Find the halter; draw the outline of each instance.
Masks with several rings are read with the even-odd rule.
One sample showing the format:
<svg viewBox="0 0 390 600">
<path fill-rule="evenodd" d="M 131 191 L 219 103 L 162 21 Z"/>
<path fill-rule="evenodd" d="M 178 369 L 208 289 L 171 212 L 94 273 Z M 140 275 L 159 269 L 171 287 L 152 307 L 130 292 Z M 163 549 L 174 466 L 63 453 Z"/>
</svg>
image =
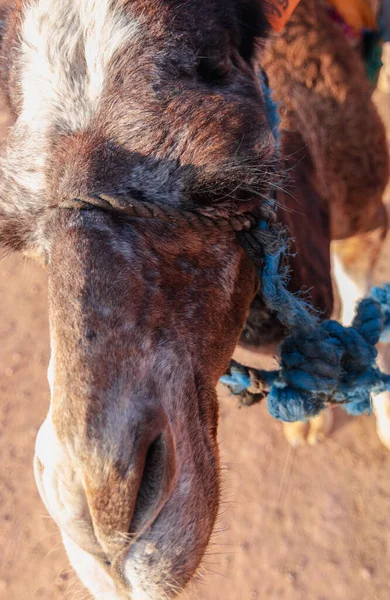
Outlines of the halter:
<svg viewBox="0 0 390 600">
<path fill-rule="evenodd" d="M 265 304 L 286 327 L 289 334 L 281 345 L 281 368 L 271 372 L 249 368 L 232 361 L 228 370 L 221 380 L 233 394 L 240 396 L 244 405 L 252 404 L 267 396 L 268 409 L 273 417 L 286 421 L 304 420 L 316 415 L 329 403 L 339 404 L 353 415 L 371 411 L 370 394 L 390 389 L 390 376 L 381 372 L 376 364 L 377 352 L 375 346 L 381 337 L 384 341 L 390 330 L 390 285 L 373 289 L 371 296 L 360 303 L 352 327 L 347 328 L 332 320 L 320 321 L 313 308 L 304 300 L 287 290 L 288 273 L 283 260 L 288 253 L 288 240 L 285 230 L 277 223 L 273 201 L 264 201 L 255 214 L 226 211 L 222 216 L 216 207 L 192 210 L 175 208 L 162 204 L 141 202 L 125 196 L 112 196 L 104 194 L 92 194 L 60 203 L 59 208 L 84 210 L 99 209 L 136 218 L 155 219 L 171 223 L 185 223 L 200 232 L 208 228 L 216 228 L 224 232 L 234 232 L 241 246 L 245 249 L 257 268 Z"/>
<path fill-rule="evenodd" d="M 173 207 L 166 204 L 145 202 L 136 200 L 130 196 L 120 195 L 114 196 L 106 194 L 90 194 L 61 202 L 56 208 L 88 210 L 96 208 L 115 213 L 125 214 L 129 217 L 147 219 L 156 219 L 174 224 L 186 223 L 198 230 L 202 230 L 206 227 L 215 228 L 225 232 L 232 231 L 237 232 L 251 230 L 256 225 L 256 217 L 250 213 L 242 213 L 231 211 L 224 211 L 225 215 L 218 213 L 218 208 L 199 208 L 191 210 Z M 269 213 L 266 208 L 258 213 L 267 218 Z"/>
<path fill-rule="evenodd" d="M 66 200 L 51 208 L 86 210 L 92 210 L 97 208 L 118 215 L 122 214 L 132 218 L 149 219 L 154 219 L 178 225 L 183 224 L 189 226 L 198 232 L 202 232 L 206 229 L 216 229 L 222 232 L 235 234 L 238 241 L 253 261 L 259 272 L 264 268 L 264 256 L 278 256 L 277 262 L 279 266 L 281 256 L 285 253 L 288 243 L 286 231 L 277 223 L 274 200 L 265 200 L 254 212 L 241 213 L 233 209 L 222 208 L 217 205 L 210 207 L 197 207 L 192 210 L 169 206 L 161 203 L 151 203 L 135 200 L 130 196 L 122 195 L 94 194 L 96 193 Z"/>
</svg>

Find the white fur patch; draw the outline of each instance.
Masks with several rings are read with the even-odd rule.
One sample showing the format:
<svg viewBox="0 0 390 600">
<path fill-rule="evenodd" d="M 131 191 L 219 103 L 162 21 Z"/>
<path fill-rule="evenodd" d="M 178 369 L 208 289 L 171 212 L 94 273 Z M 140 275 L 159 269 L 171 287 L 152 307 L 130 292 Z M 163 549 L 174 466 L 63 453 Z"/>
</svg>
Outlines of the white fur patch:
<svg viewBox="0 0 390 600">
<path fill-rule="evenodd" d="M 140 26 L 136 21 L 128 16 L 119 5 L 118 0 L 33 0 L 26 7 L 20 35 L 21 43 L 18 69 L 20 74 L 21 110 L 18 119 L 9 136 L 6 154 L 2 163 L 4 178 L 9 180 L 10 186 L 20 186 L 26 192 L 26 202 L 44 192 L 46 187 L 45 168 L 48 158 L 50 133 L 72 133 L 93 127 L 93 119 L 97 112 L 114 57 L 120 50 L 138 47 Z"/>
<path fill-rule="evenodd" d="M 390 450 L 390 392 L 386 391 L 382 393 L 372 397 L 374 411 L 377 421 L 377 430 L 378 436 L 382 443 Z"/>
<path fill-rule="evenodd" d="M 86 128 L 91 124 L 91 120 L 96 113 L 113 58 L 120 49 L 135 43 L 139 35 L 139 27 L 136 21 L 129 18 L 118 5 L 117 0 L 36 0 L 27 8 L 21 34 L 22 88 L 23 102 L 22 119 L 40 128 L 49 126 L 66 131 L 74 131 Z"/>
<path fill-rule="evenodd" d="M 366 294 L 370 286 L 369 277 L 363 290 L 347 272 L 336 252 L 332 250 L 331 253 L 332 273 L 338 288 L 342 304 L 341 323 L 345 326 L 350 326 L 355 316 L 357 304 Z"/>
<path fill-rule="evenodd" d="M 119 598 L 112 579 L 104 570 L 93 556 L 80 548 L 66 535 L 62 533 L 63 542 L 71 564 L 86 587 L 94 596 L 97 600 L 118 600 Z"/>
</svg>

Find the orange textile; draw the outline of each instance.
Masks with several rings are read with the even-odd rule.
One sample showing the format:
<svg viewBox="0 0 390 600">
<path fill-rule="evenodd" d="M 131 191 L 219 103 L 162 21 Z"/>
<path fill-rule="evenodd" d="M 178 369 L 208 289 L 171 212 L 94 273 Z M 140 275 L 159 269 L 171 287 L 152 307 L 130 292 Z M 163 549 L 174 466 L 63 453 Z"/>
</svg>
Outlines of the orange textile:
<svg viewBox="0 0 390 600">
<path fill-rule="evenodd" d="M 373 30 L 377 29 L 377 12 L 379 3 L 374 0 L 328 0 L 329 4 L 334 7 L 348 25 L 357 30 L 366 29 Z"/>
<path fill-rule="evenodd" d="M 271 26 L 275 31 L 280 32 L 283 28 L 289 19 L 291 15 L 301 0 L 270 0 L 265 3 L 265 10 L 266 16 Z"/>
</svg>

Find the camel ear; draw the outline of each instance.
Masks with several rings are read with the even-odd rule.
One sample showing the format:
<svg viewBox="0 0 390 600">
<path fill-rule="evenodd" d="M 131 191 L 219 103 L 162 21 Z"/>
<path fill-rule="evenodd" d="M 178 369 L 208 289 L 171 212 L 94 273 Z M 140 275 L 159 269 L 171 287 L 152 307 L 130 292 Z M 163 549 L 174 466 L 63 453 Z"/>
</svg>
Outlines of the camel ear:
<svg viewBox="0 0 390 600">
<path fill-rule="evenodd" d="M 0 166 L 0 256 L 7 253 L 15 251 L 21 251 L 33 257 L 41 253 L 39 246 L 39 236 L 38 232 L 43 221 L 44 206 L 41 200 L 32 199 L 32 192 L 23 186 L 23 182 L 18 182 L 15 173 L 15 164 L 7 165 L 7 158 L 3 156 L 2 162 Z"/>
<path fill-rule="evenodd" d="M 0 197 L 0 255 L 15 251 L 26 252 L 33 255 L 37 249 L 32 247 L 36 242 L 34 244 L 34 229 L 36 225 L 36 217 L 29 209 L 22 210 L 18 209 L 16 201 L 3 201 Z"/>
<path fill-rule="evenodd" d="M 2 255 L 12 251 L 22 251 L 24 246 L 22 239 L 23 237 L 20 230 L 17 225 L 17 220 L 15 216 L 0 211 L 0 251 Z"/>
</svg>

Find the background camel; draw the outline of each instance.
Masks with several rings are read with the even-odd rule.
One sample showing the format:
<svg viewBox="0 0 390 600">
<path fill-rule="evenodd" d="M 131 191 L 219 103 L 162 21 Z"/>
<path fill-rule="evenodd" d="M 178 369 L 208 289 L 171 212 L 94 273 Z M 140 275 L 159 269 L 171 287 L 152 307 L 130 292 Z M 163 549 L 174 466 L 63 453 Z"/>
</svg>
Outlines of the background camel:
<svg viewBox="0 0 390 600">
<path fill-rule="evenodd" d="M 286 223 L 294 241 L 290 263 L 292 272 L 291 286 L 294 291 L 309 289 L 312 304 L 326 316 L 332 313 L 348 326 L 352 321 L 357 301 L 366 295 L 371 287 L 374 268 L 379 258 L 387 231 L 387 218 L 382 197 L 389 177 L 389 160 L 384 127 L 371 98 L 372 91 L 358 47 L 353 47 L 323 4 L 312 0 L 302 0 L 282 32 L 268 46 L 263 62 L 281 117 L 281 146 L 286 158 L 287 175 L 278 192 L 279 218 Z M 254 349 L 262 345 L 271 353 L 276 353 L 276 344 L 283 334 L 275 315 L 267 315 L 260 293 L 251 308 L 240 342 Z M 390 396 L 387 392 L 374 399 L 378 421 L 378 435 L 386 446 L 390 448 Z M 329 431 L 332 412 L 328 411 L 313 421 L 308 441 L 315 444 Z M 284 429 L 291 444 L 303 444 L 306 424 L 286 424 Z M 341 312 L 333 302 L 331 271 L 342 300 Z M 381 347 L 379 361 L 384 365 L 385 348 Z"/>
</svg>

